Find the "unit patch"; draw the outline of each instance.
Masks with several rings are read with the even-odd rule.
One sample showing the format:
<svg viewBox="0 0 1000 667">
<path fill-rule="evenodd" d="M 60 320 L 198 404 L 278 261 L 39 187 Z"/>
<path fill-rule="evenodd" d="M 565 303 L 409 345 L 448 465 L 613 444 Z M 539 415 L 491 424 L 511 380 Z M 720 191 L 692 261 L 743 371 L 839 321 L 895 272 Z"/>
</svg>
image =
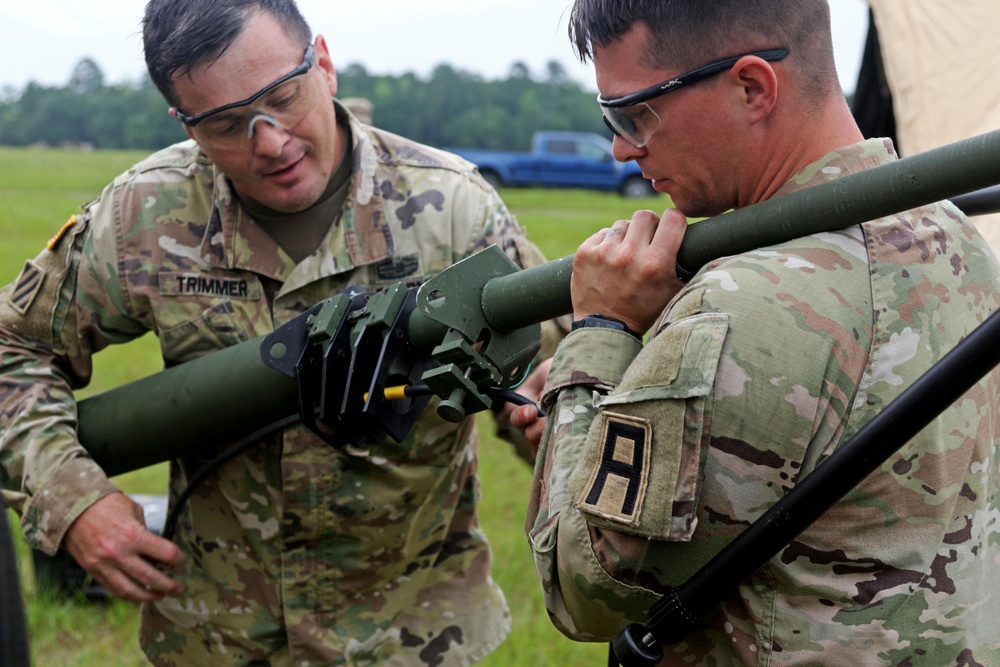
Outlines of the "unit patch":
<svg viewBox="0 0 1000 667">
<path fill-rule="evenodd" d="M 26 315 L 28 311 L 39 292 L 45 278 L 46 271 L 32 260 L 27 260 L 25 266 L 15 284 L 10 297 L 10 306 L 21 315 Z"/>
<path fill-rule="evenodd" d="M 164 296 L 213 296 L 241 300 L 259 300 L 261 296 L 261 286 L 257 277 L 237 278 L 226 276 L 215 276 L 195 273 L 161 272 L 159 278 L 160 294 Z"/>
<path fill-rule="evenodd" d="M 600 442 L 601 450 L 593 472 L 577 505 L 579 509 L 612 521 L 635 527 L 639 525 L 639 517 L 647 486 L 651 443 L 651 425 L 649 421 L 628 416 L 604 412 L 601 416 Z"/>
</svg>

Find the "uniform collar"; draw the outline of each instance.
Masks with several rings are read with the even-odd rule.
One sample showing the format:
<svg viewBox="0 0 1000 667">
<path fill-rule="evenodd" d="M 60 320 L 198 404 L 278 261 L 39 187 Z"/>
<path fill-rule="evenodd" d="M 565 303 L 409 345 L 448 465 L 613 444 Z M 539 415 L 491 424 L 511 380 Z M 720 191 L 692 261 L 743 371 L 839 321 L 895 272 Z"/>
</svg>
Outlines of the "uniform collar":
<svg viewBox="0 0 1000 667">
<path fill-rule="evenodd" d="M 840 148 L 829 153 L 800 171 L 781 187 L 777 191 L 772 198 L 779 197 L 840 178 L 845 175 L 866 170 L 898 159 L 891 139 L 869 139 Z"/>
</svg>

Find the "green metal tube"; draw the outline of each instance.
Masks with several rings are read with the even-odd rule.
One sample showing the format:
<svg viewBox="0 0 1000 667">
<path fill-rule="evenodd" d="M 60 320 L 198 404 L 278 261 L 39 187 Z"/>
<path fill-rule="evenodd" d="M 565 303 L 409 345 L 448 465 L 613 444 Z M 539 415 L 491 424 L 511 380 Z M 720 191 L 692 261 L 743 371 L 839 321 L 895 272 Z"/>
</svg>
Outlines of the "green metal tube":
<svg viewBox="0 0 1000 667">
<path fill-rule="evenodd" d="M 490 280 L 484 287 L 482 297 L 482 307 L 485 318 L 495 330 L 505 333 L 572 312 L 570 289 L 573 261 L 571 255 L 506 276 Z"/>
<path fill-rule="evenodd" d="M 705 264 L 717 258 L 746 252 L 815 233 L 832 231 L 981 189 L 1000 182 L 1000 130 L 906 158 L 814 187 L 698 222 L 688 227 L 677 261 L 678 276 L 689 279 Z M 505 332 L 572 312 L 569 286 L 572 272 L 572 255 L 507 276 L 492 279 L 484 288 L 482 308 L 488 322 L 498 331 Z"/>
<path fill-rule="evenodd" d="M 260 358 L 261 337 L 219 351 L 80 401 L 78 407 L 80 441 L 98 464 L 111 476 L 236 441 L 248 434 L 299 411 L 296 380 L 266 366 Z"/>
<path fill-rule="evenodd" d="M 705 264 L 717 258 L 776 244 L 802 236 L 839 229 L 984 188 L 1000 182 L 1000 131 L 995 131 L 851 175 L 783 197 L 771 199 L 691 226 L 686 235 L 677 262 L 679 274 L 689 277 Z"/>
<path fill-rule="evenodd" d="M 174 458 L 220 443 L 232 442 L 298 411 L 297 381 L 264 365 L 260 356 L 260 338 L 212 354 L 79 402 L 79 436 L 82 444 L 108 473 L 116 474 Z M 835 230 L 1000 183 L 1000 130 L 694 224 L 688 230 L 678 257 L 678 273 L 687 278 L 711 260 L 819 232 Z M 570 283 L 573 256 L 568 256 L 540 266 L 491 279 L 483 287 L 480 306 L 486 321 L 502 335 L 571 312 Z M 413 322 L 414 332 L 425 344 L 442 329 L 438 322 Z"/>
</svg>

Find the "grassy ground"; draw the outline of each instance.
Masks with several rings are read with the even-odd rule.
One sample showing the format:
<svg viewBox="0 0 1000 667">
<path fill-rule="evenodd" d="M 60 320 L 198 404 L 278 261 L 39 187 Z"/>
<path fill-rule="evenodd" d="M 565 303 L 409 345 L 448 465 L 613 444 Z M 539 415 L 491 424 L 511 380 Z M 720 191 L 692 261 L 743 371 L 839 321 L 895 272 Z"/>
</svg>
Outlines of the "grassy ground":
<svg viewBox="0 0 1000 667">
<path fill-rule="evenodd" d="M 481 470 L 483 489 L 481 520 L 491 539 L 495 553 L 494 576 L 505 591 L 515 619 L 512 637 L 482 664 L 500 667 L 552 665 L 605 665 L 607 646 L 570 642 L 551 626 L 544 609 L 522 525 L 531 477 L 530 469 L 513 455 L 508 445 L 492 437 L 488 419 L 481 415 Z M 99 193 L 102 187 L 143 155 L 135 152 L 80 152 L 53 150 L 0 149 L 0 286 L 16 278 L 26 259 L 34 256 L 70 215 Z M 92 602 L 60 598 L 35 586 L 30 554 L 20 541 L 18 558 L 34 664 L 40 667 L 63 664 L 78 667 L 129 667 L 145 664 L 137 644 L 137 607 L 123 602 Z M 663 209 L 667 199 L 624 200 L 615 194 L 562 190 L 508 189 L 501 194 L 550 260 L 573 253 L 582 239 L 619 218 L 628 218 L 635 208 Z M 148 336 L 132 343 L 112 348 L 94 358 L 94 383 L 80 394 L 81 398 L 160 370 L 156 340 Z M 127 493 L 165 493 L 166 464 L 119 476 L 116 481 Z"/>
</svg>

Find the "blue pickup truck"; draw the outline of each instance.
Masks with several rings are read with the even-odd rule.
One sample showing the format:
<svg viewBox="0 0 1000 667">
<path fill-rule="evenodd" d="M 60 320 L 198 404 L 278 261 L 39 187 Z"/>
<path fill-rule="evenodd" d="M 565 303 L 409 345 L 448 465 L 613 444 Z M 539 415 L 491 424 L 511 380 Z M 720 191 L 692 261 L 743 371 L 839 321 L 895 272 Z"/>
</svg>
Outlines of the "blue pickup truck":
<svg viewBox="0 0 1000 667">
<path fill-rule="evenodd" d="M 498 189 L 505 186 L 581 188 L 616 191 L 626 197 L 650 196 L 656 193 L 649 181 L 644 178 L 638 165 L 634 162 L 620 163 L 613 158 L 611 142 L 600 134 L 554 131 L 539 131 L 534 134 L 530 152 L 452 148 L 446 149 L 476 164 L 485 179 Z"/>
</svg>

